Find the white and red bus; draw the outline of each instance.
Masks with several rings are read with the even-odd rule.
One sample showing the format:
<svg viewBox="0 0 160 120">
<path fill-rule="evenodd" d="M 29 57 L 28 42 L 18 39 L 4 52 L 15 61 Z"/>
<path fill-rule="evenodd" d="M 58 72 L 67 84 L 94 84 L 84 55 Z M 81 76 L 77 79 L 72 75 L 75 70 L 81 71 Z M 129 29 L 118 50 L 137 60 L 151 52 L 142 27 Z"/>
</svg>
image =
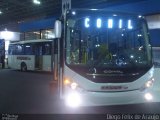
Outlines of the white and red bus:
<svg viewBox="0 0 160 120">
<path fill-rule="evenodd" d="M 46 40 L 41 39 L 37 40 L 33 40 L 19 41 L 10 43 L 8 53 L 8 67 L 13 69 L 17 69 L 23 71 L 31 70 L 34 71 L 50 71 L 54 68 L 52 68 L 52 63 L 53 61 L 51 56 L 52 52 L 52 40 Z"/>
<path fill-rule="evenodd" d="M 153 76 L 154 70 L 152 58 L 152 51 L 150 43 L 150 40 L 147 23 L 144 17 L 139 15 L 117 12 L 110 12 L 103 10 L 80 10 L 76 9 L 74 10 L 70 10 L 65 13 L 61 21 L 57 20 L 55 23 L 55 35 L 57 39 L 58 52 L 57 63 L 56 63 L 58 70 L 55 69 L 55 80 L 57 77 L 60 97 L 65 100 L 65 103 L 70 106 L 99 106 L 104 105 L 127 104 L 141 103 L 141 102 L 154 100 L 150 90 L 152 87 L 154 80 Z"/>
</svg>

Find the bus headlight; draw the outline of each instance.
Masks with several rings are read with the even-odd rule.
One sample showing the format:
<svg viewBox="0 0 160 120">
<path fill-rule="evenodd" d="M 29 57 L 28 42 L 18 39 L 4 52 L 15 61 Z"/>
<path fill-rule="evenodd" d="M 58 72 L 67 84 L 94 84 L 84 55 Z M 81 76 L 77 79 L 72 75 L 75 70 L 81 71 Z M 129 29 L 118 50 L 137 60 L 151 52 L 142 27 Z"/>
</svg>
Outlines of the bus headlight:
<svg viewBox="0 0 160 120">
<path fill-rule="evenodd" d="M 64 84 L 70 86 L 71 89 L 75 90 L 78 86 L 78 84 L 77 83 L 72 81 L 69 79 L 65 79 L 64 82 Z"/>
<path fill-rule="evenodd" d="M 72 82 L 68 79 L 65 79 L 64 81 L 64 85 L 68 85 Z"/>
<path fill-rule="evenodd" d="M 142 91 L 153 86 L 154 80 L 154 78 L 152 78 L 146 82 L 141 88 L 140 90 Z"/>
<path fill-rule="evenodd" d="M 155 78 L 152 78 L 146 82 L 145 85 L 146 88 L 150 88 L 152 85 L 153 87 L 154 79 Z"/>
<path fill-rule="evenodd" d="M 78 84 L 74 82 L 72 83 L 71 84 L 71 88 L 74 90 L 77 88 Z"/>
<path fill-rule="evenodd" d="M 144 96 L 147 101 L 151 101 L 153 98 L 152 94 L 148 93 L 147 92 Z"/>
<path fill-rule="evenodd" d="M 70 94 L 66 95 L 65 102 L 67 106 L 72 107 L 77 107 L 81 104 L 81 100 L 80 95 L 76 92 L 71 92 L 73 93 L 68 93 Z"/>
<path fill-rule="evenodd" d="M 152 79 L 150 80 L 145 83 L 145 87 L 148 88 L 152 86 L 153 86 L 154 79 Z"/>
</svg>

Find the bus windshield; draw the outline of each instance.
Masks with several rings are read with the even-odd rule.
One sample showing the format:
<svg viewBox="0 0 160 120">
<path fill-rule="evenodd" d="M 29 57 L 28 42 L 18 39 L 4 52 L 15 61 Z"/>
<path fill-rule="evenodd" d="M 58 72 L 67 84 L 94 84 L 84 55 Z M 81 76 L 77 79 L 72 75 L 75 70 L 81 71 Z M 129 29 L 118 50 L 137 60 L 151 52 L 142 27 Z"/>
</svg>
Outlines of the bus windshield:
<svg viewBox="0 0 160 120">
<path fill-rule="evenodd" d="M 151 51 L 151 47 L 149 43 L 149 38 L 147 25 L 145 19 L 141 16 L 136 16 L 128 15 L 124 14 L 106 13 L 102 11 L 92 11 L 88 12 L 80 11 L 70 11 L 68 13 L 66 27 L 67 25 L 66 40 L 66 62 L 68 65 L 85 66 L 91 66 L 95 68 L 103 67 L 108 68 L 120 68 L 147 67 L 151 66 L 152 62 Z"/>
</svg>

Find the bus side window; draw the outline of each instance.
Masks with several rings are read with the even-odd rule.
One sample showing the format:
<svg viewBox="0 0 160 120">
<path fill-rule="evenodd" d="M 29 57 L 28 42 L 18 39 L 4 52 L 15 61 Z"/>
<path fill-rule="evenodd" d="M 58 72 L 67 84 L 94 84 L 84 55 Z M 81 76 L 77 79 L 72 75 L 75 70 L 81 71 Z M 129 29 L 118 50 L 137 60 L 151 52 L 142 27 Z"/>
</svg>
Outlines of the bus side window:
<svg viewBox="0 0 160 120">
<path fill-rule="evenodd" d="M 43 49 L 43 54 L 46 55 L 51 55 L 51 44 L 49 43 L 45 43 L 43 47 L 44 51 Z"/>
<path fill-rule="evenodd" d="M 32 45 L 30 44 L 25 44 L 24 46 L 24 50 L 26 55 L 32 55 L 33 53 L 32 49 Z"/>
<path fill-rule="evenodd" d="M 41 43 L 34 43 L 32 46 L 32 50 L 34 55 L 39 55 L 37 56 L 42 55 L 43 49 L 42 48 L 43 44 Z"/>
<path fill-rule="evenodd" d="M 8 54 L 11 55 L 12 55 L 13 47 L 13 45 L 9 45 Z"/>
<path fill-rule="evenodd" d="M 11 55 L 15 55 L 16 53 L 16 45 L 10 45 L 9 48 L 8 54 Z"/>
<path fill-rule="evenodd" d="M 23 55 L 23 45 L 16 45 L 16 54 L 19 55 Z"/>
</svg>

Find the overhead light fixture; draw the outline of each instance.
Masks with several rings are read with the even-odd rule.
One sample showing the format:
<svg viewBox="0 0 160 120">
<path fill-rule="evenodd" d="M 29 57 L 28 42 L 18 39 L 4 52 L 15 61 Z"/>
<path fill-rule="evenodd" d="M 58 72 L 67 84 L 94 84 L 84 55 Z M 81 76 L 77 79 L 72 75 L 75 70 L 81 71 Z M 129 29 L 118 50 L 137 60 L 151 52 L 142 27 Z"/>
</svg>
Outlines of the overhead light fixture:
<svg viewBox="0 0 160 120">
<path fill-rule="evenodd" d="M 138 18 L 142 18 L 141 14 L 140 16 L 139 14 Z"/>
<path fill-rule="evenodd" d="M 0 14 L 2 14 L 3 13 L 0 9 Z"/>
<path fill-rule="evenodd" d="M 117 14 L 113 14 L 113 16 L 117 16 Z"/>
<path fill-rule="evenodd" d="M 9 40 L 13 39 L 14 35 L 14 33 L 10 31 L 5 30 L 5 31 L 0 32 L 0 38 L 2 39 Z"/>
<path fill-rule="evenodd" d="M 42 3 L 38 0 L 33 0 L 34 5 L 35 4 L 39 4 L 38 5 Z"/>
</svg>

